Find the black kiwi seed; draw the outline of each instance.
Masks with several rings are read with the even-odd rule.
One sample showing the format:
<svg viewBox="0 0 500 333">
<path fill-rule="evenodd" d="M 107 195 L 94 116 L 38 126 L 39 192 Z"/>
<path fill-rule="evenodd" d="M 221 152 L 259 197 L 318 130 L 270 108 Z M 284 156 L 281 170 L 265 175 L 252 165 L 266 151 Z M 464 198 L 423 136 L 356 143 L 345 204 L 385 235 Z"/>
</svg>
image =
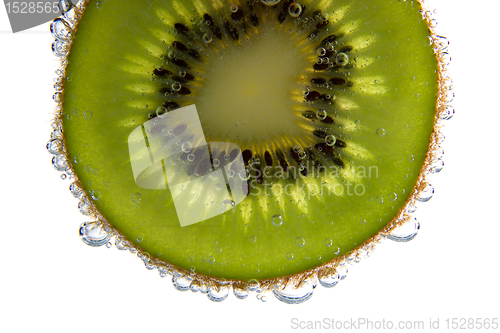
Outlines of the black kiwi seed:
<svg viewBox="0 0 500 333">
<path fill-rule="evenodd" d="M 242 156 L 245 164 L 247 164 L 252 157 L 252 153 L 251 150 L 247 149 L 242 152 Z"/>
<path fill-rule="evenodd" d="M 190 31 L 189 30 L 184 24 L 179 23 L 175 23 L 175 25 L 174 26 L 177 31 L 183 34 L 189 34 Z"/>
<path fill-rule="evenodd" d="M 267 166 L 271 166 L 273 165 L 273 161 L 271 155 L 268 151 L 266 151 L 264 157 L 265 157 L 265 161 Z"/>
<path fill-rule="evenodd" d="M 318 84 L 322 84 L 326 83 L 326 80 L 323 78 L 312 78 L 311 81 L 311 83 Z"/>
<path fill-rule="evenodd" d="M 184 44 L 178 41 L 174 41 L 172 44 L 173 47 L 180 51 L 187 51 L 188 49 Z"/>
<path fill-rule="evenodd" d="M 320 64 L 316 63 L 313 66 L 313 68 L 316 70 L 324 70 L 328 68 L 329 68 L 329 64 L 323 63 Z"/>
<path fill-rule="evenodd" d="M 153 72 L 154 75 L 157 76 L 167 76 L 172 74 L 173 73 L 165 69 L 154 69 Z"/>
<path fill-rule="evenodd" d="M 346 80 L 342 78 L 332 78 L 328 81 L 332 84 L 335 85 L 344 85 L 346 82 Z"/>
</svg>

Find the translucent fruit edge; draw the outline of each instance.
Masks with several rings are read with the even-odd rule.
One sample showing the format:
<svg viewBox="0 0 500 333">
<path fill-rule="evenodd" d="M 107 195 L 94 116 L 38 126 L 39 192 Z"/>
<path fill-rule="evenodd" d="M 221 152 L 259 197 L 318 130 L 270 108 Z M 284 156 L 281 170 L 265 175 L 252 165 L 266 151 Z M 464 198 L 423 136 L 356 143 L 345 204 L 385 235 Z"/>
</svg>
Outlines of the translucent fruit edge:
<svg viewBox="0 0 500 333">
<path fill-rule="evenodd" d="M 325 287 L 333 287 L 347 275 L 347 265 L 356 263 L 369 256 L 378 244 L 385 238 L 398 241 L 412 240 L 417 233 L 419 225 L 413 215 L 416 203 L 428 201 L 434 191 L 429 182 L 429 175 L 441 172 L 443 152 L 441 144 L 444 139 L 443 132 L 444 121 L 449 120 L 455 112 L 450 103 L 454 97 L 452 81 L 448 74 L 448 68 L 451 58 L 448 52 L 448 40 L 436 32 L 436 22 L 431 11 L 427 9 L 427 1 L 416 0 L 421 7 L 422 19 L 426 20 L 430 31 L 429 41 L 433 48 L 437 59 L 438 91 L 434 125 L 426 158 L 420 172 L 419 177 L 412 193 L 402 208 L 389 224 L 378 233 L 353 250 L 317 267 L 293 275 L 257 281 L 228 280 L 188 271 L 154 257 L 130 241 L 110 224 L 93 203 L 92 196 L 84 191 L 73 168 L 67 152 L 62 125 L 65 73 L 67 62 L 66 57 L 71 48 L 72 38 L 77 29 L 79 21 L 90 0 L 82 0 L 74 6 L 68 0 L 60 0 L 61 16 L 52 22 L 51 30 L 55 40 L 52 46 L 53 53 L 60 58 L 60 66 L 56 72 L 54 100 L 57 104 L 52 125 L 51 138 L 46 147 L 53 156 L 52 162 L 57 171 L 62 172 L 61 179 L 74 179 L 71 192 L 79 201 L 78 206 L 82 214 L 93 221 L 83 223 L 80 232 L 81 236 L 85 226 L 91 224 L 100 230 L 101 242 L 88 245 L 111 247 L 112 239 L 118 249 L 136 253 L 149 270 L 157 269 L 162 277 L 171 276 L 176 289 L 183 291 L 189 290 L 206 294 L 213 301 L 223 301 L 232 289 L 236 297 L 242 299 L 247 297 L 250 291 L 258 293 L 257 298 L 263 301 L 267 300 L 261 293 L 272 291 L 278 299 L 287 303 L 301 303 L 312 297 L 312 291 L 318 283 Z M 404 224 L 414 222 L 416 231 L 407 238 L 391 235 L 393 231 Z M 62 30 L 56 28 L 56 22 Z M 301 295 L 300 289 L 306 289 Z"/>
</svg>

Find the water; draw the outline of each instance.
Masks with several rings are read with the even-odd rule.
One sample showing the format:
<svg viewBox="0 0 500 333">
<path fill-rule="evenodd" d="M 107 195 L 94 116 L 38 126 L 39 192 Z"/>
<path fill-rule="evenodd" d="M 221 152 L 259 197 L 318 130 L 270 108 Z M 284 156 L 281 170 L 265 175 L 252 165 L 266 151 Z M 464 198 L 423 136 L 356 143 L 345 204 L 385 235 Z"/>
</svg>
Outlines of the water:
<svg viewBox="0 0 500 333">
<path fill-rule="evenodd" d="M 306 280 L 301 286 L 297 288 L 293 285 L 289 284 L 285 286 L 279 285 L 275 286 L 272 290 L 273 293 L 276 298 L 281 301 L 288 304 L 299 304 L 304 302 L 308 300 L 312 297 L 315 287 L 310 280 Z"/>
<path fill-rule="evenodd" d="M 80 225 L 79 231 L 80 239 L 86 244 L 93 247 L 98 247 L 107 244 L 109 240 L 110 236 L 102 227 L 99 223 L 95 222 L 85 222 Z"/>
</svg>

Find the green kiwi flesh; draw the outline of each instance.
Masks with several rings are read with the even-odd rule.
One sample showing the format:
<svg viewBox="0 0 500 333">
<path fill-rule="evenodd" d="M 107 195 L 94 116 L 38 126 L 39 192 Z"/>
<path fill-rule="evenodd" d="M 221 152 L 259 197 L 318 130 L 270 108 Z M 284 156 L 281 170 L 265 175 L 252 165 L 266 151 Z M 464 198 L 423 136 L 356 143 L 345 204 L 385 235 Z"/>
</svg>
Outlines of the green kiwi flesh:
<svg viewBox="0 0 500 333">
<path fill-rule="evenodd" d="M 293 18 L 292 1 L 282 1 L 275 6 L 267 6 L 260 2 L 184 0 L 175 1 L 108 0 L 88 2 L 78 25 L 67 60 L 62 119 L 67 153 L 77 178 L 93 202 L 101 217 L 132 242 L 152 256 L 185 270 L 227 280 L 268 279 L 296 274 L 326 263 L 357 248 L 393 221 L 413 193 L 426 158 L 433 131 L 438 90 L 438 63 L 428 38 L 430 32 L 418 1 L 372 0 L 301 1 L 301 15 Z M 192 104 L 196 105 L 207 142 L 232 142 L 240 146 L 250 174 L 249 195 L 232 209 L 201 222 L 181 227 L 170 192 L 164 189 L 147 189 L 137 186 L 132 172 L 128 138 L 133 130 L 155 117 L 157 108 L 170 112 Z M 191 190 L 184 200 L 188 209 L 196 209 L 205 204 L 203 189 Z M 188 170 L 200 170 L 199 161 L 182 161 Z M 238 91 L 243 95 L 257 89 L 252 97 L 234 96 Z M 180 83 L 183 90 L 172 90 L 174 82 Z M 332 146 L 327 143 L 330 134 L 336 139 Z M 259 80 L 250 76 L 258 72 Z"/>
</svg>

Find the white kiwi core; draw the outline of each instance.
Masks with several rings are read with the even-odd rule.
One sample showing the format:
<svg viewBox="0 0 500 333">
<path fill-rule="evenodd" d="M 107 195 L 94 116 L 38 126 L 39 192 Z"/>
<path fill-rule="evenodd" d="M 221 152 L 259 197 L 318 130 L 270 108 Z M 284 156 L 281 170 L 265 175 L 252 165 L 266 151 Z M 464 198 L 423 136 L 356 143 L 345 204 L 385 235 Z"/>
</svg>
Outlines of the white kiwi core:
<svg viewBox="0 0 500 333">
<path fill-rule="evenodd" d="M 267 141 L 283 135 L 297 134 L 300 129 L 293 109 L 304 97 L 299 94 L 299 79 L 310 63 L 299 49 L 293 35 L 276 26 L 270 21 L 259 27 L 258 35 L 255 35 L 239 44 L 232 44 L 225 47 L 223 52 L 210 54 L 209 66 L 204 76 L 203 88 L 200 89 L 200 94 L 194 99 L 205 134 L 210 138 L 227 139 L 243 142 Z"/>
</svg>

